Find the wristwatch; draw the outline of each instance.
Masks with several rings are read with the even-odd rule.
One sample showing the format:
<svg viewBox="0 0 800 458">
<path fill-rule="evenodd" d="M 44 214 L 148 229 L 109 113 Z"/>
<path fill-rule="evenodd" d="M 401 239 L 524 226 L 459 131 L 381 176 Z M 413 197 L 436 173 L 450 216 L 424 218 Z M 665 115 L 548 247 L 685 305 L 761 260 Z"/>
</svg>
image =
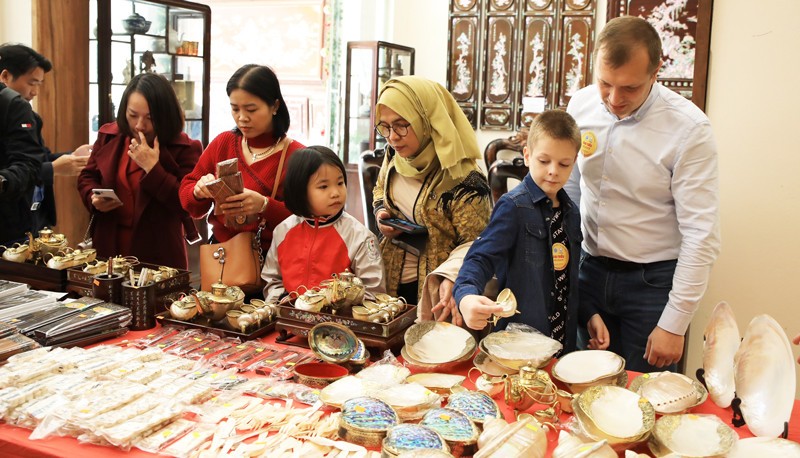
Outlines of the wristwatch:
<svg viewBox="0 0 800 458">
<path fill-rule="evenodd" d="M 0 193 L 4 193 L 6 189 L 7 180 L 4 176 L 0 175 Z"/>
</svg>

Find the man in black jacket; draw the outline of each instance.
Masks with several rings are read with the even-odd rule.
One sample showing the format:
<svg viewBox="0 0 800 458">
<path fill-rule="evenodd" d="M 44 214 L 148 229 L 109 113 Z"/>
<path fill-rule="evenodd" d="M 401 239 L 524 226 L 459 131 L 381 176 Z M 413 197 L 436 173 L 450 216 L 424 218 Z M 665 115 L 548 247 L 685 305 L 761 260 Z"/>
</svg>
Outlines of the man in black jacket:
<svg viewBox="0 0 800 458">
<path fill-rule="evenodd" d="M 25 232 L 30 230 L 30 209 L 33 190 L 40 171 L 43 148 L 37 139 L 35 121 L 30 105 L 15 92 L 0 82 L 0 244 L 8 246 L 25 237 Z"/>
<path fill-rule="evenodd" d="M 84 145 L 77 149 L 75 154 L 65 153 L 52 153 L 46 146 L 41 134 L 43 123 L 38 114 L 33 112 L 36 139 L 43 149 L 43 155 L 36 185 L 32 192 L 26 214 L 20 213 L 19 219 L 28 221 L 28 230 L 35 233 L 44 227 L 53 227 L 56 223 L 56 212 L 53 188 L 54 176 L 78 175 L 88 161 L 89 145 Z M 0 82 L 17 92 L 25 100 L 29 102 L 37 96 L 45 74 L 53 68 L 51 62 L 33 49 L 21 44 L 2 44 L 0 48 Z"/>
</svg>

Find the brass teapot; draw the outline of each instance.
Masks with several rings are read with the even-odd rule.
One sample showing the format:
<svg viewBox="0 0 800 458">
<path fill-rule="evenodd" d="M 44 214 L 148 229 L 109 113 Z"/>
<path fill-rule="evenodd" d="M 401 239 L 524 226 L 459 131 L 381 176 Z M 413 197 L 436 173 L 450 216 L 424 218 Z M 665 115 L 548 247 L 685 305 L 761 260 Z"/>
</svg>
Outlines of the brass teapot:
<svg viewBox="0 0 800 458">
<path fill-rule="evenodd" d="M 321 285 L 334 314 L 339 311 L 362 303 L 366 292 L 362 280 L 347 269 L 343 272 L 338 274 L 333 274 L 331 279 L 323 281 Z"/>
<path fill-rule="evenodd" d="M 551 408 L 558 403 L 557 392 L 557 388 L 547 372 L 537 368 L 533 364 L 529 363 L 524 365 L 519 369 L 519 373 L 505 376 L 504 398 L 507 405 L 517 411 L 524 411 L 529 409 L 535 404 L 541 404 Z"/>
<path fill-rule="evenodd" d="M 48 253 L 55 255 L 67 248 L 67 240 L 65 234 L 56 234 L 51 228 L 44 228 L 39 231 L 39 236 L 33 240 L 31 234 L 29 234 L 29 244 L 34 251 L 39 251 L 43 256 Z"/>
<path fill-rule="evenodd" d="M 218 282 L 211 285 L 211 295 L 203 295 L 208 300 L 200 300 L 197 302 L 200 313 L 213 321 L 217 321 L 226 317 L 226 314 L 229 310 L 240 309 L 244 301 L 245 293 L 237 286 L 229 286 Z"/>
</svg>

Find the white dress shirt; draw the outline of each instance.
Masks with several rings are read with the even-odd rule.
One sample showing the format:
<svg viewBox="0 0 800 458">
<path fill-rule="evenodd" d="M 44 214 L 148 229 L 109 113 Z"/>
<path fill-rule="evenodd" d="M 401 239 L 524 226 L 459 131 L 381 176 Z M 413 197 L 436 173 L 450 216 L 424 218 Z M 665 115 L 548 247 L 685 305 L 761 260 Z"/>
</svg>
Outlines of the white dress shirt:
<svg viewBox="0 0 800 458">
<path fill-rule="evenodd" d="M 576 120 L 582 132 L 582 149 L 566 189 L 573 201 L 580 203 L 584 239 L 583 248 L 589 254 L 640 263 L 646 263 L 674 259 L 678 260 L 669 300 L 657 326 L 683 336 L 706 289 L 711 267 L 720 250 L 717 150 L 708 118 L 694 104 L 656 82 L 642 106 L 626 118 L 619 119 L 607 110 L 595 85 L 583 88 L 572 97 L 567 110 Z"/>
</svg>

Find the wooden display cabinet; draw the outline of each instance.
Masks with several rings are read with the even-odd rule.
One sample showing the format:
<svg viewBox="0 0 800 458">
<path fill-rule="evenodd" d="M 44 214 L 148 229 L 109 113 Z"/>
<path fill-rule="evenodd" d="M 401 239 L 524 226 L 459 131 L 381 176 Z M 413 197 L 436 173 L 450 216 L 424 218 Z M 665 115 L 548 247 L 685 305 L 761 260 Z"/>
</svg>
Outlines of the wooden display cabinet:
<svg viewBox="0 0 800 458">
<path fill-rule="evenodd" d="M 381 86 L 392 77 L 414 74 L 414 59 L 415 49 L 382 41 L 358 41 L 347 43 L 347 59 L 344 116 L 344 133 L 342 147 L 342 158 L 345 163 L 357 163 L 362 151 L 372 150 L 385 144 L 385 140 L 378 136 L 374 128 L 376 122 L 374 109 Z"/>
<path fill-rule="evenodd" d="M 89 59 L 89 91 L 90 103 L 89 122 L 90 126 L 89 141 L 93 142 L 101 125 L 115 120 L 121 97 L 131 77 L 144 72 L 155 72 L 163 75 L 171 82 L 185 113 L 186 120 L 184 130 L 190 137 L 201 141 L 204 146 L 208 144 L 209 95 L 210 83 L 210 34 L 211 12 L 208 6 L 181 0 L 94 0 L 90 2 Z M 136 15 L 143 17 L 150 24 L 134 26 Z"/>
</svg>

